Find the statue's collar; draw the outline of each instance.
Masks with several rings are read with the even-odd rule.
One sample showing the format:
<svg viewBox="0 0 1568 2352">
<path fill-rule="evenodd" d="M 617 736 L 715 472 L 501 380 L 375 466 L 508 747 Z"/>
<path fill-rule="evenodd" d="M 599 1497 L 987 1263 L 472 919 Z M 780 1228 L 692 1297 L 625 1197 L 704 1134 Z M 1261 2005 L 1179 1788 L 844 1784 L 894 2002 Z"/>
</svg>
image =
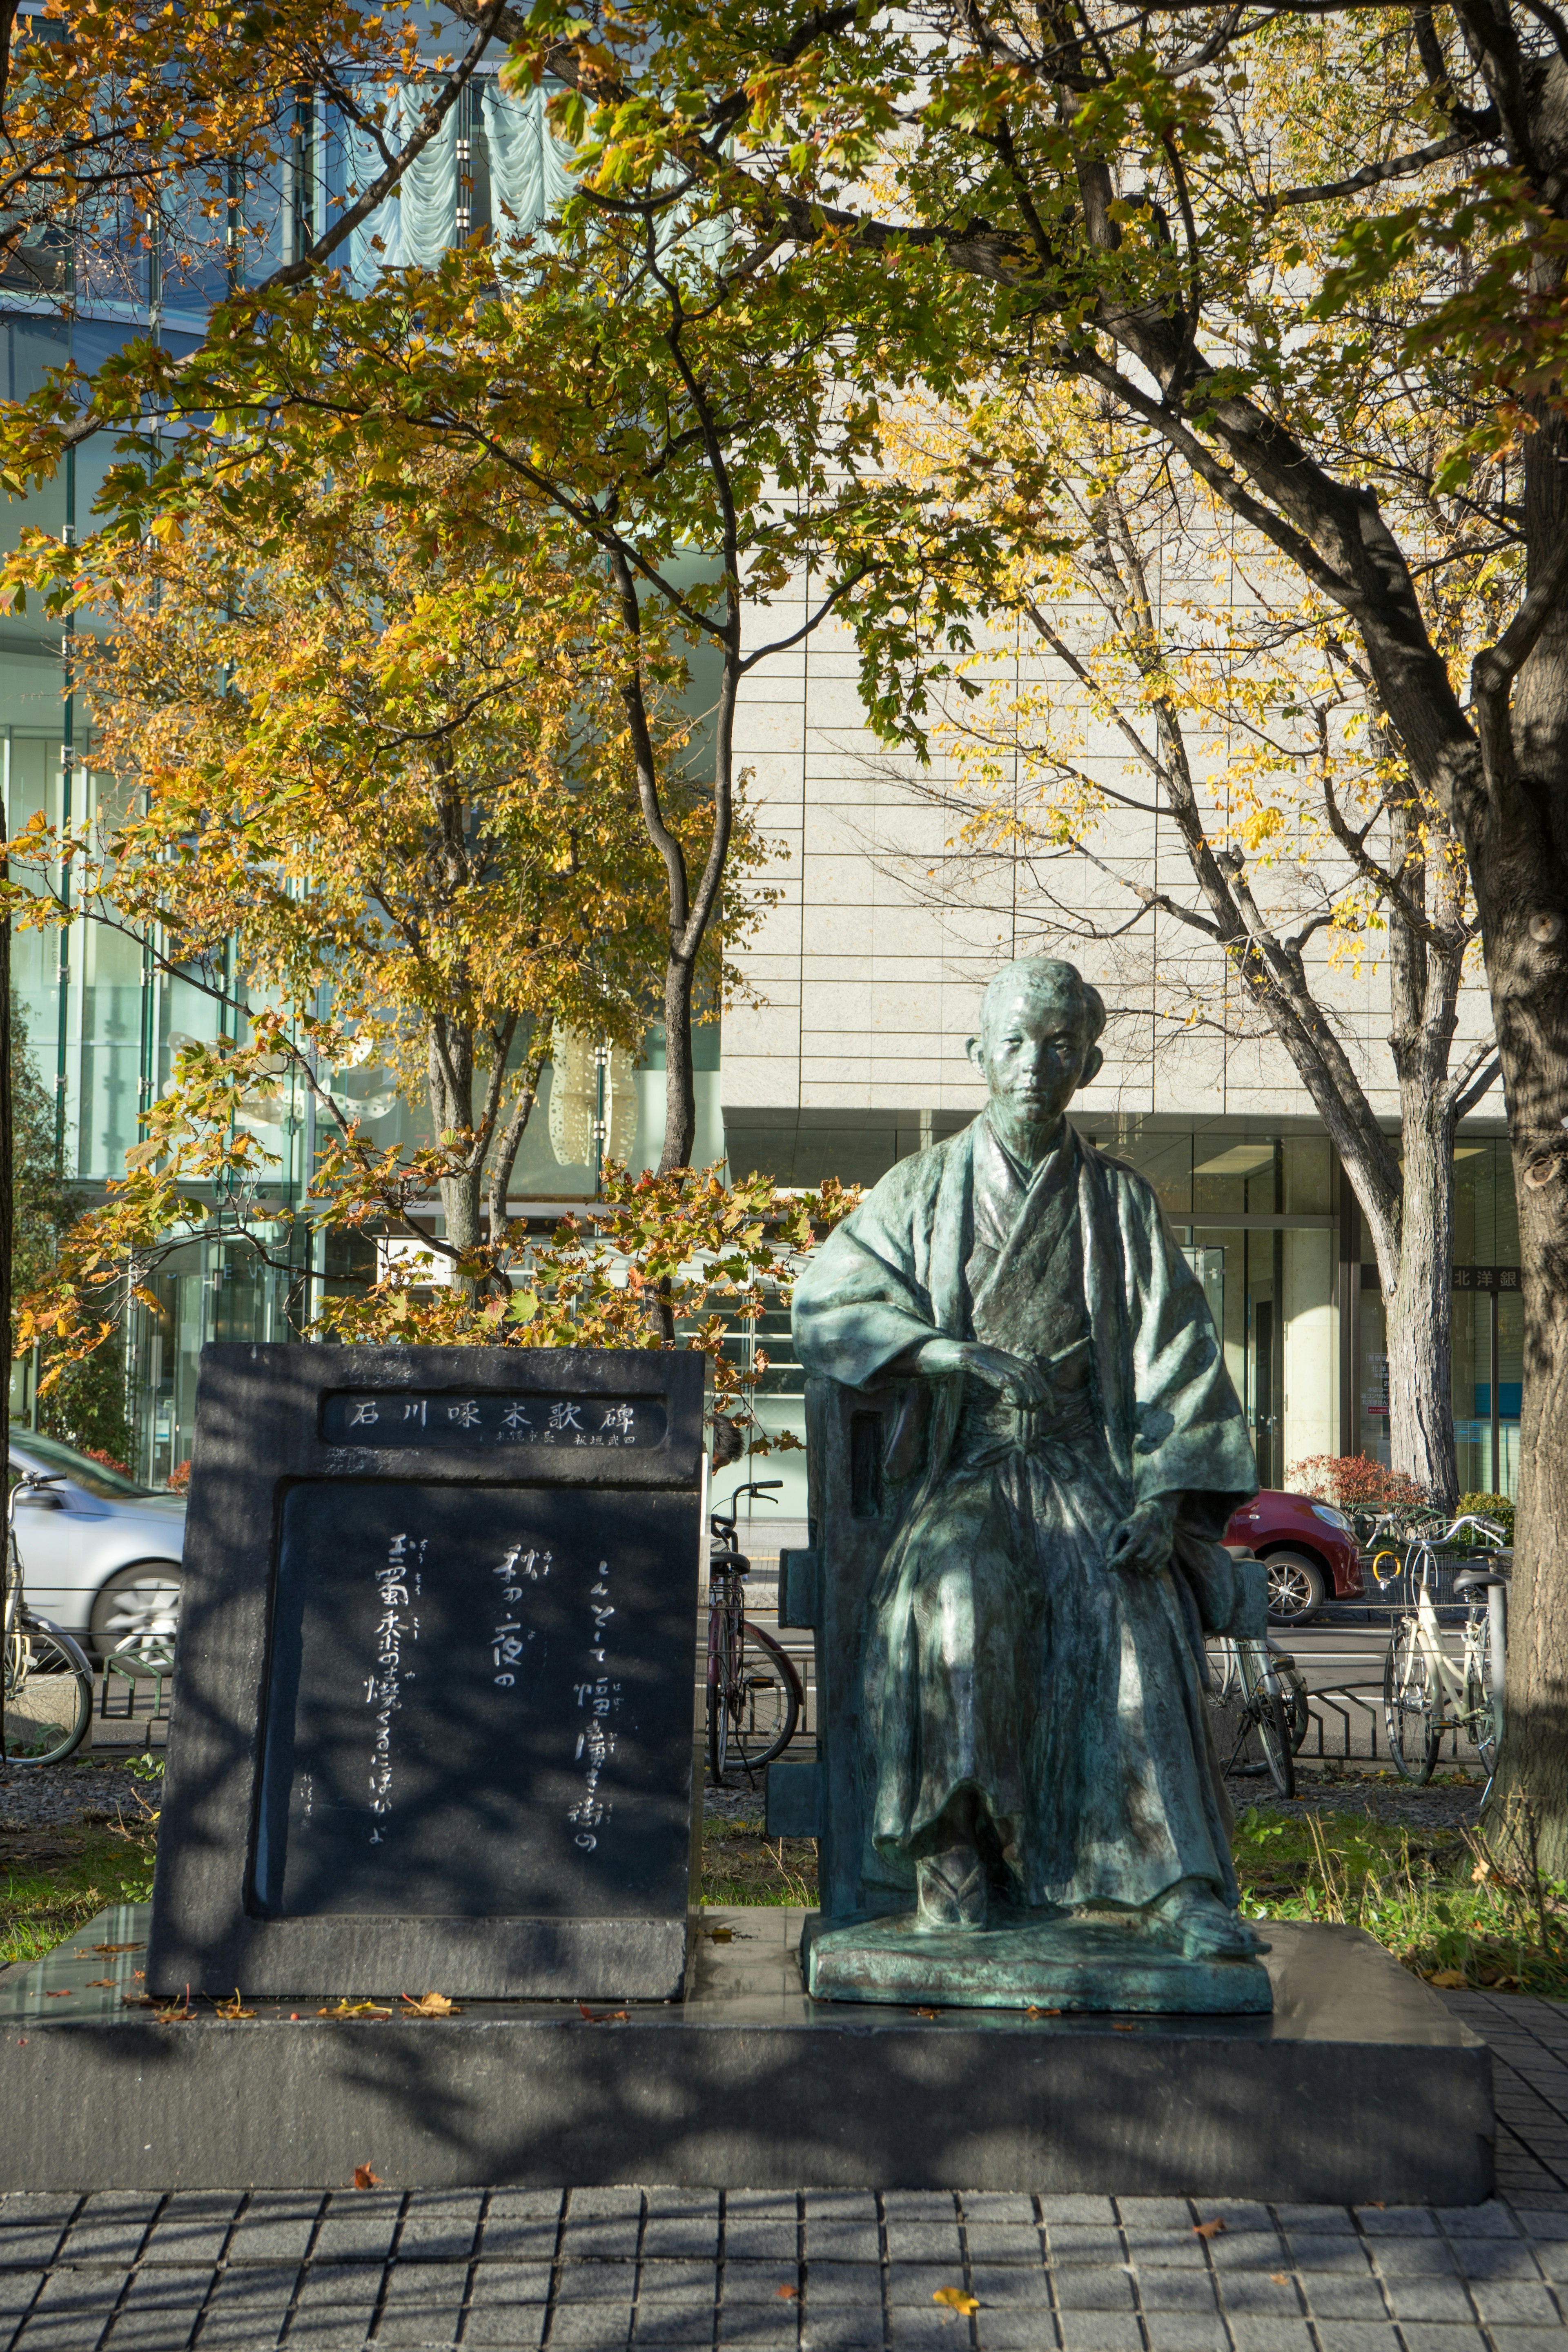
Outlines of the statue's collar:
<svg viewBox="0 0 1568 2352">
<path fill-rule="evenodd" d="M 1005 1141 L 987 1108 L 981 1116 L 989 1139 L 1023 1191 L 1027 1190 L 1064 1151 L 1070 1151 L 1075 1139 L 1064 1115 L 1042 1154 L 1032 1165 L 1019 1159 Z"/>
</svg>

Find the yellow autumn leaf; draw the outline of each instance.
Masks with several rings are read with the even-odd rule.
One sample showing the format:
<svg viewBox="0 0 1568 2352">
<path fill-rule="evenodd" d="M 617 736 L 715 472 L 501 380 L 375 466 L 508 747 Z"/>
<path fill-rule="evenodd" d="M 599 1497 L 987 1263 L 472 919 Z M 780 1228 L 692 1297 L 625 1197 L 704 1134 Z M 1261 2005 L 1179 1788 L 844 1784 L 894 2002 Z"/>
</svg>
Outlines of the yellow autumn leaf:
<svg viewBox="0 0 1568 2352">
<path fill-rule="evenodd" d="M 416 2000 L 407 1995 L 401 1996 L 406 2012 L 418 2016 L 447 2017 L 459 2013 L 452 2000 L 434 1990 L 426 1992 Z"/>
<path fill-rule="evenodd" d="M 1426 1980 L 1437 1989 L 1464 1989 L 1466 1979 L 1463 1969 L 1445 1969 L 1430 1974 Z"/>
<path fill-rule="evenodd" d="M 1255 851 L 1285 829 L 1285 819 L 1277 808 L 1265 807 L 1254 811 L 1241 826 L 1241 837 L 1245 847 L 1249 851 Z"/>
<path fill-rule="evenodd" d="M 938 2305 L 945 2306 L 952 2315 L 969 2316 L 980 2309 L 979 2300 L 962 2287 L 945 2286 L 933 2291 L 932 2301 Z"/>
</svg>

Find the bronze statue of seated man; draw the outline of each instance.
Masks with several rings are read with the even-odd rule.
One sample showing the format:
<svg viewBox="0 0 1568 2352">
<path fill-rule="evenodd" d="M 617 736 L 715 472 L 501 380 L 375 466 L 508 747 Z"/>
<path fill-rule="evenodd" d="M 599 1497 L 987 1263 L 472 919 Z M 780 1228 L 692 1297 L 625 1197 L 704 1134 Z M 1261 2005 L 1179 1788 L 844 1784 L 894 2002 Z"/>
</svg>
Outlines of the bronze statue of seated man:
<svg viewBox="0 0 1568 2352">
<path fill-rule="evenodd" d="M 806 1370 L 857 1388 L 900 1378 L 930 1385 L 924 1470 L 881 1567 L 864 1633 L 861 1717 L 870 1843 L 878 1855 L 914 1867 L 917 1926 L 928 1934 L 1079 1917 L 1117 1921 L 1139 1941 L 1191 1960 L 1247 1959 L 1262 1948 L 1238 1914 L 1227 1805 L 1208 1724 L 1202 1581 L 1190 1573 L 1258 1484 L 1248 1433 L 1204 1295 L 1144 1179 L 1081 1139 L 1064 1118 L 1069 1099 L 1100 1067 L 1101 1000 L 1068 963 L 1032 958 L 993 979 L 971 1053 L 990 1089 L 986 1109 L 963 1133 L 899 1163 L 809 1262 L 795 1294 L 795 1344 Z"/>
</svg>

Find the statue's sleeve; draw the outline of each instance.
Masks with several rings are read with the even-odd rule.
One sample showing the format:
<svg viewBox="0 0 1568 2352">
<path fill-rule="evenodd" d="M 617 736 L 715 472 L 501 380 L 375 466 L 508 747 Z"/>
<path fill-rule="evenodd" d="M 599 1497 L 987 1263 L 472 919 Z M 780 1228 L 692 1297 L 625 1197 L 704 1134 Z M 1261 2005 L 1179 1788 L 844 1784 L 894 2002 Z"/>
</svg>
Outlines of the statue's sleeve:
<svg viewBox="0 0 1568 2352">
<path fill-rule="evenodd" d="M 931 1338 L 940 1326 L 929 1293 L 920 1276 L 920 1261 L 928 1255 L 917 1248 L 917 1220 L 931 1207 L 896 1170 L 810 1256 L 794 1292 L 793 1329 L 796 1354 L 806 1372 L 826 1375 L 851 1386 L 865 1386 L 905 1350 Z"/>
<path fill-rule="evenodd" d="M 1217 1539 L 1233 1512 L 1258 1491 L 1256 1463 L 1243 1410 L 1235 1391 L 1202 1286 L 1175 1243 L 1150 1188 L 1123 1175 L 1121 1226 L 1126 1257 L 1133 1360 L 1132 1473 L 1139 1498 L 1180 1495 L 1183 1518 L 1195 1532 Z"/>
</svg>

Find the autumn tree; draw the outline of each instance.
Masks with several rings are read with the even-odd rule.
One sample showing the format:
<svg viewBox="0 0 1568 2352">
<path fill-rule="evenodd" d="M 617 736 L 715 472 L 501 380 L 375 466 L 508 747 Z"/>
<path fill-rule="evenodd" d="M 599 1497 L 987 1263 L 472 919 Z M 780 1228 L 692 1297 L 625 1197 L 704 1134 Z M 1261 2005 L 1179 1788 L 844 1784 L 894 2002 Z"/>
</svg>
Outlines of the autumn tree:
<svg viewBox="0 0 1568 2352">
<path fill-rule="evenodd" d="M 659 874 L 641 822 L 623 711 L 605 682 L 605 639 L 615 614 L 603 573 L 574 562 L 560 536 L 492 500 L 476 533 L 462 478 L 435 462 L 365 485 L 341 435 L 334 459 L 270 481 L 271 528 L 253 539 L 217 504 L 133 548 L 91 547 L 79 563 L 50 541 L 36 548 L 33 570 L 57 608 L 100 614 L 110 626 L 77 669 L 94 724 L 102 816 L 63 839 L 40 827 L 15 845 L 42 884 L 64 862 L 75 874 L 69 901 L 45 887 L 19 903 L 25 919 L 109 921 L 134 931 L 167 966 L 216 973 L 222 1029 L 254 1062 L 237 1109 L 262 1125 L 289 1088 L 313 1091 L 329 1142 L 309 1188 L 412 1233 L 416 1205 L 437 1193 L 445 1227 L 431 1247 L 505 1289 L 504 1259 L 479 1244 L 504 1237 L 509 1182 L 558 1024 L 638 1046 L 660 951 Z M 429 1119 L 429 1148 L 374 1147 L 324 1080 L 325 1066 L 381 1063 Z M 667 694 L 649 704 L 648 737 L 677 837 L 707 821 L 679 772 L 689 723 Z M 714 992 L 724 940 L 745 923 L 745 899 L 734 887 L 707 940 Z M 732 859 L 742 872 L 756 848 L 742 809 Z M 189 1074 L 199 1092 L 215 1076 L 205 1060 Z"/>
<path fill-rule="evenodd" d="M 998 663 L 994 643 L 961 667 L 938 730 L 950 781 L 916 776 L 908 786 L 954 827 L 939 866 L 902 860 L 910 887 L 1034 926 L 1056 951 L 1088 952 L 1158 1063 L 1181 1068 L 1183 1048 L 1270 1039 L 1289 1055 L 1354 1188 L 1381 1276 L 1388 1359 L 1392 1465 L 1451 1508 L 1458 1493 L 1451 1395 L 1453 1149 L 1458 1120 L 1485 1097 L 1499 1067 L 1489 1018 L 1459 1043 L 1460 994 L 1479 929 L 1462 850 L 1438 805 L 1420 794 L 1384 724 L 1366 663 L 1331 607 L 1281 571 L 1266 541 L 1237 527 L 1204 487 L 1173 477 L 1158 443 L 1082 387 L 1045 383 L 1028 397 L 909 417 L 902 446 L 905 466 L 930 469 L 960 446 L 980 501 L 1012 544 L 1005 576 L 1014 661 Z M 1487 635 L 1507 587 L 1473 518 L 1459 514 L 1447 533 L 1448 597 L 1436 617 L 1449 659 L 1461 662 Z M 1387 1135 L 1372 1103 L 1377 1082 L 1360 1037 L 1361 973 L 1382 966 L 1401 1132 Z M 1163 820 L 1182 846 L 1191 882 L 1152 884 L 1150 852 Z"/>
</svg>

